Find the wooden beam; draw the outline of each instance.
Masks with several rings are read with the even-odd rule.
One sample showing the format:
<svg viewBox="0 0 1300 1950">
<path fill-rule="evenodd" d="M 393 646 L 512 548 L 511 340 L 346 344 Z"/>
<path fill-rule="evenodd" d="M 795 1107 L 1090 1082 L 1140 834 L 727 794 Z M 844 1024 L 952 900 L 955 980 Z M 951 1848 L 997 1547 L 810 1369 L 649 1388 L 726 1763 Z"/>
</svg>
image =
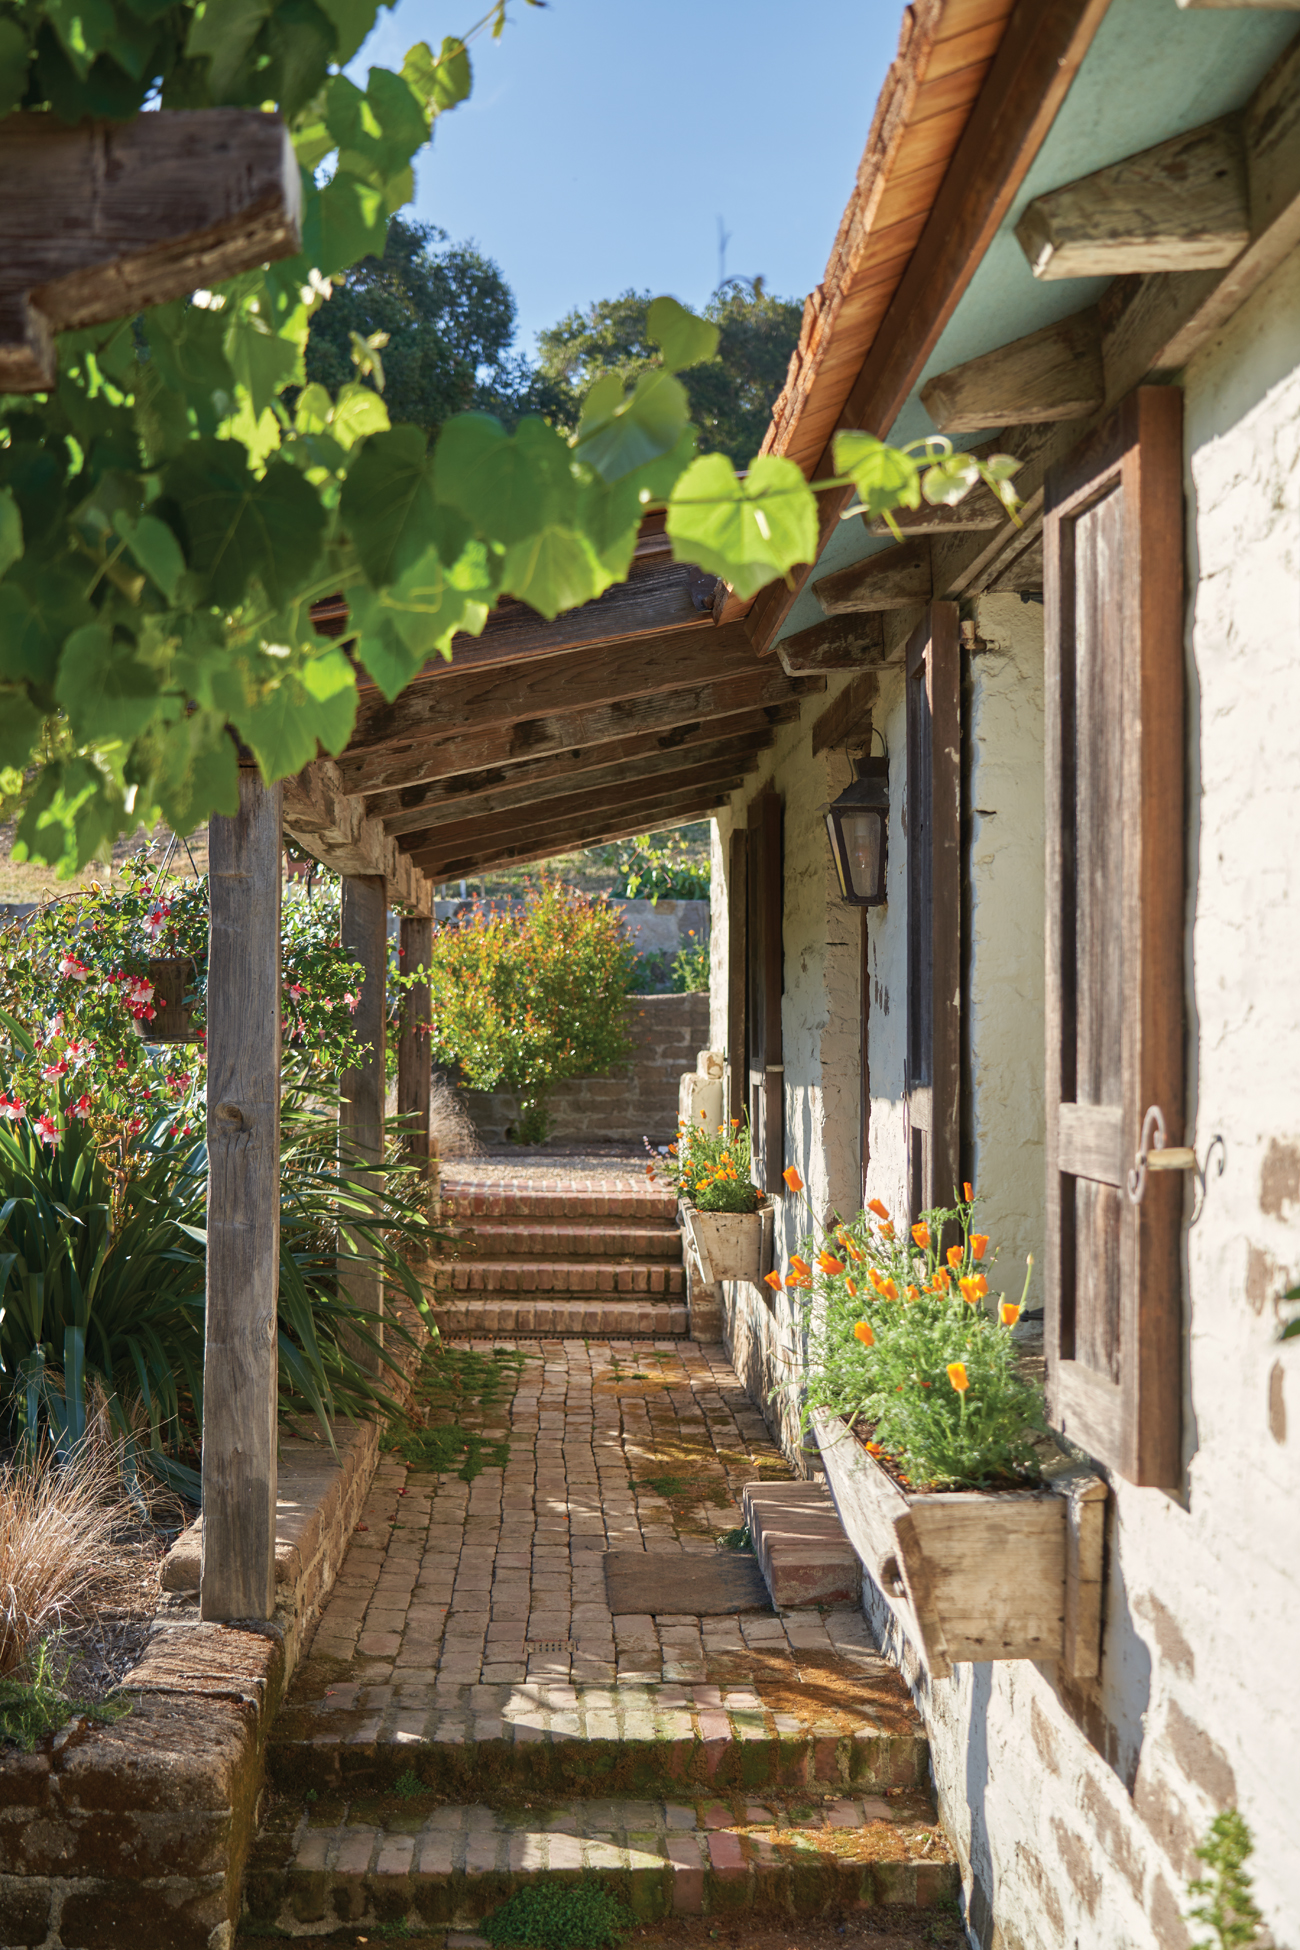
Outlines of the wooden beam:
<svg viewBox="0 0 1300 1950">
<path fill-rule="evenodd" d="M 422 913 L 431 913 L 432 887 L 385 832 L 381 822 L 369 815 L 364 799 L 348 793 L 335 762 L 322 759 L 284 783 L 285 824 L 295 839 L 323 863 L 342 874 L 380 875 L 386 881 L 388 904 Z"/>
<path fill-rule="evenodd" d="M 238 814 L 212 817 L 209 830 L 210 912 L 207 1121 L 208 1189 L 202 1461 L 203 1507 L 200 1608 L 204 1620 L 269 1619 L 274 1615 L 278 1396 L 277 1331 L 280 1211 L 280 927 L 282 842 L 280 785 L 266 787 L 252 767 L 240 769 Z"/>
<path fill-rule="evenodd" d="M 503 839 L 437 862 L 436 877 L 451 879 L 477 874 L 508 865 L 516 866 L 549 859 L 591 845 L 604 845 L 681 825 L 705 817 L 723 803 L 716 790 L 705 791 L 692 798 L 619 809 L 618 823 L 610 825 L 610 814 L 567 829 L 559 839 L 551 835 L 536 841 L 523 833 L 508 841 Z"/>
<path fill-rule="evenodd" d="M 363 968 L 360 998 L 354 1013 L 354 1029 L 363 1053 L 340 1077 L 339 1138 L 341 1157 L 352 1165 L 354 1178 L 376 1190 L 379 1186 L 378 1175 L 366 1166 L 382 1164 L 384 1147 L 387 920 L 386 881 L 379 875 L 343 875 L 341 905 L 341 945 L 344 953 Z M 378 1317 L 383 1313 L 382 1274 L 372 1249 L 356 1235 L 349 1236 L 347 1215 L 340 1215 L 340 1280 L 353 1304 Z M 353 1351 L 362 1365 L 377 1373 L 380 1363 L 375 1351 L 356 1340 Z M 376 1320 L 366 1328 L 373 1339 L 383 1342 L 382 1325 Z"/>
<path fill-rule="evenodd" d="M 897 545 L 823 577 L 813 584 L 813 591 L 824 611 L 831 616 L 862 611 L 881 611 L 928 603 L 933 589 L 929 538 Z"/>
<path fill-rule="evenodd" d="M 993 492 L 982 484 L 968 492 L 961 501 L 953 505 L 924 503 L 916 510 L 901 508 L 894 511 L 894 525 L 904 537 L 983 530 L 998 526 L 1005 517 L 1004 506 Z M 864 522 L 865 532 L 874 538 L 883 538 L 894 533 L 884 516 Z"/>
<path fill-rule="evenodd" d="M 875 673 L 863 673 L 854 679 L 815 721 L 812 730 L 812 751 L 814 756 L 827 749 L 864 748 L 870 741 L 873 708 L 879 694 L 879 679 Z"/>
<path fill-rule="evenodd" d="M 634 558 L 627 581 L 613 586 L 598 598 L 547 621 L 524 603 L 508 599 L 498 604 L 478 638 L 462 633 L 453 638 L 451 664 L 461 670 L 522 661 L 596 643 L 607 643 L 713 627 L 711 607 L 716 578 L 682 564 L 663 560 L 668 537 L 653 533 L 645 537 L 647 553 Z M 442 665 L 435 660 L 427 668 L 435 673 Z"/>
<path fill-rule="evenodd" d="M 771 732 L 764 740 L 719 740 L 681 750 L 670 750 L 580 771 L 568 767 L 563 774 L 541 783 L 532 781 L 517 785 L 508 779 L 504 786 L 452 795 L 436 793 L 426 798 L 424 788 L 409 795 L 410 806 L 384 820 L 387 830 L 397 836 L 422 833 L 450 818 L 485 815 L 515 809 L 534 809 L 541 818 L 550 803 L 578 791 L 602 790 L 622 795 L 636 790 L 649 780 L 681 771 L 686 766 L 712 768 L 715 773 L 751 770 L 763 745 L 772 743 Z"/>
<path fill-rule="evenodd" d="M 376 690 L 361 693 L 351 747 L 377 748 L 415 737 L 460 739 L 480 728 L 499 727 L 545 715 L 649 697 L 703 679 L 760 678 L 763 672 L 742 626 L 718 630 L 709 625 L 699 630 L 659 639 L 603 644 L 514 665 L 459 671 L 453 666 L 419 676 L 391 704 Z"/>
<path fill-rule="evenodd" d="M 837 428 L 887 430 L 894 425 L 969 283 L 1010 208 L 1107 11 L 1109 0 L 1018 0 L 991 65 L 893 297 L 810 477 L 815 480 L 834 474 L 833 435 Z M 758 650 L 769 650 L 810 572 L 796 568 L 789 580 L 772 583 L 756 598 L 745 623 Z M 818 496 L 822 546 L 848 502 L 850 490 L 833 490 Z"/>
<path fill-rule="evenodd" d="M 1102 407 L 1105 396 L 1100 323 L 1096 307 L 1091 307 L 938 375 L 921 388 L 920 400 L 941 433 L 950 434 L 1024 423 L 1073 419 Z M 994 519 L 982 525 L 998 527 L 1006 516 L 995 496 L 984 489 Z"/>
<path fill-rule="evenodd" d="M 1033 200 L 1016 225 L 1016 234 L 1035 277 L 1042 280 L 1160 271 L 1184 271 L 1227 267 L 1241 252 L 1250 238 L 1250 208 L 1240 119 L 1233 115 L 1178 136 Z"/>
<path fill-rule="evenodd" d="M 338 767 L 350 792 L 391 788 L 403 783 L 418 783 L 497 763 L 505 763 L 727 716 L 781 705 L 823 688 L 826 680 L 812 676 L 792 680 L 770 664 L 758 664 L 756 675 L 686 686 L 663 695 L 608 702 L 592 709 L 565 711 L 505 726 L 489 723 L 468 734 L 448 730 L 381 751 L 345 753 Z"/>
<path fill-rule="evenodd" d="M 512 806 L 496 812 L 469 811 L 465 816 L 438 822 L 406 837 L 414 858 L 423 861 L 426 855 L 460 850 L 466 842 L 481 836 L 489 838 L 519 830 L 541 834 L 603 812 L 618 822 L 626 808 L 721 785 L 729 777 L 716 765 L 702 763 L 629 784 L 624 792 L 612 794 L 607 787 L 586 788 L 537 805 Z M 724 790 L 737 789 L 744 776 L 743 768 L 735 768 Z"/>
<path fill-rule="evenodd" d="M 560 752 L 538 759 L 527 759 L 460 772 L 425 783 L 372 793 L 365 801 L 369 815 L 386 821 L 409 810 L 426 807 L 436 810 L 445 805 L 503 789 L 546 785 L 635 760 L 686 753 L 727 744 L 759 750 L 772 742 L 774 724 L 798 716 L 796 701 L 764 711 L 746 712 Z"/>
<path fill-rule="evenodd" d="M 403 1121 L 403 1147 L 409 1159 L 427 1175 L 430 1156 L 430 1103 L 431 1093 L 430 994 L 428 976 L 432 952 L 433 921 L 430 916 L 404 916 L 400 923 L 400 973 L 407 978 L 419 973 L 424 978 L 403 992 L 397 1056 L 397 1114 Z"/>
<path fill-rule="evenodd" d="M 884 660 L 883 624 L 880 616 L 869 612 L 860 612 L 847 616 L 830 618 L 778 641 L 775 649 L 782 667 L 790 676 L 871 667 Z"/>
<path fill-rule="evenodd" d="M 989 593 L 1042 593 L 1044 585 L 1044 567 L 1042 534 L 1040 526 L 1031 536 L 1022 550 L 1002 564 L 984 585 Z"/>
<path fill-rule="evenodd" d="M 0 392 L 46 391 L 55 378 L 54 334 L 119 318 L 217 283 L 257 264 L 295 254 L 301 247 L 301 178 L 288 133 L 279 117 L 254 110 L 221 108 L 148 113 L 123 122 L 84 121 L 70 128 L 48 113 L 19 113 L 0 120 L 0 180 L 6 189 L 0 240 Z"/>
</svg>

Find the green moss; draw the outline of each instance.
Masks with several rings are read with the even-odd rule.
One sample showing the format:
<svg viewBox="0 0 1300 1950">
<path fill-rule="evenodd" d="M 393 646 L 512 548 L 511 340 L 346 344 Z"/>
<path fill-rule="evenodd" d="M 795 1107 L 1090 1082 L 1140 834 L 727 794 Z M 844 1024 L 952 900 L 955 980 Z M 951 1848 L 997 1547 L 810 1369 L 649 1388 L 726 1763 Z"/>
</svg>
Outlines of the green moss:
<svg viewBox="0 0 1300 1950">
<path fill-rule="evenodd" d="M 481 1933 L 495 1946 L 520 1946 L 522 1950 L 616 1950 L 636 1922 L 633 1913 L 599 1878 L 584 1876 L 575 1881 L 543 1879 L 527 1884 L 481 1923 Z"/>
<path fill-rule="evenodd" d="M 477 1426 L 463 1427 L 462 1417 L 474 1422 L 512 1396 L 528 1356 L 512 1350 L 494 1349 L 491 1356 L 438 1340 L 426 1350 L 414 1388 L 410 1412 L 391 1420 L 381 1440 L 381 1449 L 398 1454 L 410 1469 L 454 1474 L 470 1483 L 486 1468 L 503 1468 L 508 1458 L 508 1437 L 494 1436 Z"/>
</svg>

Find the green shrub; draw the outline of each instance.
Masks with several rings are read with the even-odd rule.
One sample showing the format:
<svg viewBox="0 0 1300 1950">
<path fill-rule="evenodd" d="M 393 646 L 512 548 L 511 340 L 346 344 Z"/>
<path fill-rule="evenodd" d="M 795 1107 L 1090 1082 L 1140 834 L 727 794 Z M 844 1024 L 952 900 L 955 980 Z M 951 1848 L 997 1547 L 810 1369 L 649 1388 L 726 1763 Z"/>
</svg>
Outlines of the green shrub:
<svg viewBox="0 0 1300 1950">
<path fill-rule="evenodd" d="M 707 899 L 710 893 L 711 871 L 709 860 L 693 858 L 684 839 L 677 832 L 670 832 L 659 845 L 651 835 L 643 835 L 619 847 L 617 855 L 617 878 L 610 898 L 647 899 Z"/>
<path fill-rule="evenodd" d="M 1029 1276 L 1018 1304 L 990 1294 L 988 1237 L 974 1230 L 974 1199 L 968 1194 L 951 1207 L 928 1210 L 900 1240 L 885 1207 L 876 1201 L 853 1222 L 825 1230 L 821 1249 L 804 1242 L 814 1261 L 795 1253 L 785 1273 L 766 1276 L 770 1284 L 807 1295 L 807 1368 L 798 1385 L 805 1425 L 817 1409 L 870 1429 L 872 1452 L 888 1457 L 904 1480 L 919 1487 L 966 1488 L 1033 1484 L 1041 1479 L 1040 1447 L 1049 1432 L 1040 1391 L 1020 1373 L 1011 1330 L 1023 1307 Z"/>
<path fill-rule="evenodd" d="M 1197 1856 L 1211 1872 L 1189 1882 L 1189 1893 L 1202 1899 L 1191 1911 L 1189 1920 L 1207 1926 L 1212 1934 L 1193 1950 L 1242 1950 L 1258 1941 L 1263 1924 L 1262 1915 L 1253 1897 L 1251 1880 L 1244 1867 L 1255 1846 L 1248 1825 L 1237 1810 L 1228 1810 L 1215 1817 L 1205 1841 L 1194 1850 Z"/>
<path fill-rule="evenodd" d="M 603 900 L 594 900 L 547 878 L 532 892 L 524 909 L 492 909 L 479 905 L 467 916 L 435 932 L 430 978 L 434 1061 L 458 1068 L 472 1088 L 490 1090 L 503 1086 L 524 1093 L 521 1137 L 533 1142 L 546 1134 L 546 1096 L 559 1079 L 606 1072 L 627 1060 L 630 1051 L 625 1008 L 636 959 L 623 919 Z"/>
<path fill-rule="evenodd" d="M 480 1924 L 480 1933 L 501 1950 L 517 1945 L 522 1950 L 614 1950 L 633 1930 L 635 1919 L 631 1911 L 595 1876 L 585 1875 L 575 1882 L 543 1879 L 525 1885 Z"/>
</svg>

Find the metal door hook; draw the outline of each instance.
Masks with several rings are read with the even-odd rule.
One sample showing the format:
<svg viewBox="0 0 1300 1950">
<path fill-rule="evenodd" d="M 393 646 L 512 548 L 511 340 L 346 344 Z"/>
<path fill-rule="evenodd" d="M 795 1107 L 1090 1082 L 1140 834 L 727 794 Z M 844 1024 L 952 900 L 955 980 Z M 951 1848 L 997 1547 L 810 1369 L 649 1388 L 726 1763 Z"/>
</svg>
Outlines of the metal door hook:
<svg viewBox="0 0 1300 1950">
<path fill-rule="evenodd" d="M 1128 1174 L 1127 1187 L 1131 1202 L 1140 1203 L 1145 1193 L 1147 1171 L 1190 1171 L 1193 1175 L 1197 1190 L 1189 1226 L 1196 1224 L 1203 1212 L 1207 1194 L 1207 1173 L 1212 1159 L 1217 1163 L 1216 1177 L 1222 1177 L 1226 1164 L 1226 1144 L 1221 1134 L 1215 1134 L 1208 1147 L 1204 1167 L 1198 1161 L 1193 1148 L 1167 1146 L 1167 1128 L 1161 1107 L 1154 1105 L 1149 1107 L 1145 1115 L 1134 1166 Z"/>
</svg>

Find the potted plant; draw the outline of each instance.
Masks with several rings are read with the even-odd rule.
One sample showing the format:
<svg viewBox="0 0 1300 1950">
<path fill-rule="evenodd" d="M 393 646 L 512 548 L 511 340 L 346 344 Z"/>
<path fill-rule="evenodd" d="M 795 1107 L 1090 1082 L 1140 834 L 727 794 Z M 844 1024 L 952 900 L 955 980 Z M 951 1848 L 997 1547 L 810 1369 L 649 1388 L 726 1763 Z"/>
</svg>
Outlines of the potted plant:
<svg viewBox="0 0 1300 1950">
<path fill-rule="evenodd" d="M 948 1676 L 955 1661 L 1025 1658 L 1060 1661 L 1074 1677 L 1096 1673 L 1100 1624 L 1102 1523 L 1106 1488 L 1082 1459 L 1061 1448 L 1046 1422 L 1041 1392 L 1021 1371 L 1012 1332 L 1027 1298 L 1032 1256 L 1019 1302 L 990 1290 L 991 1240 L 977 1229 L 970 1185 L 952 1207 L 928 1211 L 900 1233 L 878 1199 L 853 1221 L 831 1228 L 768 1283 L 806 1293 L 806 1357 L 797 1382 L 805 1424 L 815 1431 L 840 1519 L 872 1579 L 935 1677 Z"/>
<path fill-rule="evenodd" d="M 739 1120 L 711 1129 L 704 1112 L 697 1124 L 679 1124 L 678 1140 L 653 1169 L 669 1179 L 678 1192 L 683 1228 L 705 1284 L 738 1279 L 758 1284 L 772 1260 L 773 1207 L 750 1179 L 751 1153 L 749 1128 Z"/>
</svg>

